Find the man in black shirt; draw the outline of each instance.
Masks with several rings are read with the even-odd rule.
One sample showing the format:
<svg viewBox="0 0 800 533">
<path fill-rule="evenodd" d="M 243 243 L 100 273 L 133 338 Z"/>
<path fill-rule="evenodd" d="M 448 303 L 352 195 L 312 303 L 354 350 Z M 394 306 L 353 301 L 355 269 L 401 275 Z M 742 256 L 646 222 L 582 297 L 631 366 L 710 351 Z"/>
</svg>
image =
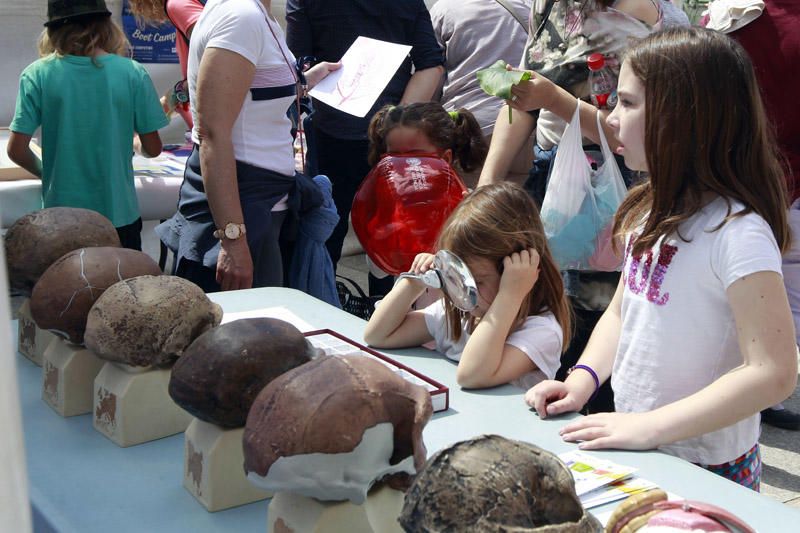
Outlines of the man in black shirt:
<svg viewBox="0 0 800 533">
<path fill-rule="evenodd" d="M 411 52 L 365 117 L 356 117 L 335 109 L 319 101 L 314 101 L 313 134 L 319 173 L 327 175 L 333 183 L 333 198 L 340 216 L 340 221 L 326 244 L 334 265 L 338 262 L 348 226 L 349 213 L 356 190 L 370 169 L 367 163 L 368 148 L 367 129 L 372 116 L 385 105 L 428 101 L 432 100 L 440 85 L 443 73 L 443 53 L 436 40 L 427 8 L 422 0 L 288 0 L 286 5 L 287 43 L 296 57 L 312 56 L 319 61 L 339 61 L 358 36 L 413 46 Z M 370 294 L 385 293 L 391 288 L 391 283 L 380 284 L 376 278 L 370 275 Z"/>
</svg>

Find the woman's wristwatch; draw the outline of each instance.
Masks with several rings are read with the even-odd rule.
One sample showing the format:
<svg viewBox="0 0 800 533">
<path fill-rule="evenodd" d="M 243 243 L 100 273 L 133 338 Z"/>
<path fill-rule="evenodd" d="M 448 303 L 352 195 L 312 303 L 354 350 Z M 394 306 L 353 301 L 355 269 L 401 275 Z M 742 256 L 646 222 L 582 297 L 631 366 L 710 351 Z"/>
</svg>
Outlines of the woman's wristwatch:
<svg viewBox="0 0 800 533">
<path fill-rule="evenodd" d="M 244 223 L 238 223 L 228 222 L 223 229 L 216 229 L 213 233 L 214 238 L 220 239 L 237 240 L 246 234 L 246 229 Z"/>
</svg>

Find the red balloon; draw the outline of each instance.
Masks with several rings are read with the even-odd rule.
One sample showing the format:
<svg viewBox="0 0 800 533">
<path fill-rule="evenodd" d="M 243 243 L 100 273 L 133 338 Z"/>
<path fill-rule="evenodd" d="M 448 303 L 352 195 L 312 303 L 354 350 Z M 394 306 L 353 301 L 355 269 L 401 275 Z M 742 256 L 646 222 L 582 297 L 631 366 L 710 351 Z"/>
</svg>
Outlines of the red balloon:
<svg viewBox="0 0 800 533">
<path fill-rule="evenodd" d="M 444 222 L 467 192 L 465 185 L 450 165 L 436 154 L 389 154 L 385 155 L 363 180 L 354 198 L 351 214 L 353 228 L 368 256 L 380 268 L 393 276 L 409 270 L 415 256 L 423 252 L 433 253 L 436 239 Z"/>
</svg>

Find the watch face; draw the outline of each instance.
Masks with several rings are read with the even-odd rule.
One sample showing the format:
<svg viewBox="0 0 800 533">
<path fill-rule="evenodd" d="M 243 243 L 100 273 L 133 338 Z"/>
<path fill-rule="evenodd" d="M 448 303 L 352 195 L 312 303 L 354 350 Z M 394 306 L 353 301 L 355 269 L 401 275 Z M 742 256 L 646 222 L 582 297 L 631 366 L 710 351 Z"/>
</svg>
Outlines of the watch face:
<svg viewBox="0 0 800 533">
<path fill-rule="evenodd" d="M 227 239 L 233 240 L 238 239 L 240 235 L 240 230 L 239 226 L 231 223 L 225 227 L 225 235 Z"/>
</svg>

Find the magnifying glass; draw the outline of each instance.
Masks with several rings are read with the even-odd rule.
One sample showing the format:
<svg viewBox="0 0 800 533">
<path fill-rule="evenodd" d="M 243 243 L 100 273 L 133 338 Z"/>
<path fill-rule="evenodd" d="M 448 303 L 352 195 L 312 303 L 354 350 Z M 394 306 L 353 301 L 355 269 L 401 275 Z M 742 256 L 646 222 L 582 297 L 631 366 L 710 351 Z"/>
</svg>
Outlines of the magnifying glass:
<svg viewBox="0 0 800 533">
<path fill-rule="evenodd" d="M 456 307 L 461 310 L 467 312 L 472 311 L 477 306 L 478 298 L 478 290 L 473 276 L 466 264 L 458 256 L 447 250 L 440 250 L 435 255 L 433 268 L 419 275 L 408 272 L 399 275 L 397 279 L 408 278 L 417 279 L 423 282 L 426 286 L 437 289 L 442 289 Z"/>
</svg>

